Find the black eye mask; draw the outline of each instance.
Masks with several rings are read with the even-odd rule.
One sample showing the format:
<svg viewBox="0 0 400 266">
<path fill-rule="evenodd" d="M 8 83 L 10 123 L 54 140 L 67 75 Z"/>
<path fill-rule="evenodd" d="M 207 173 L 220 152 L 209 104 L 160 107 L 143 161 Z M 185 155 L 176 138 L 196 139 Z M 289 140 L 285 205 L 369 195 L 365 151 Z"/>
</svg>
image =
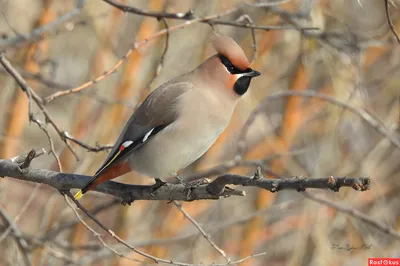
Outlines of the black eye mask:
<svg viewBox="0 0 400 266">
<path fill-rule="evenodd" d="M 233 75 L 235 74 L 239 74 L 248 73 L 252 71 L 250 68 L 248 68 L 244 70 L 242 70 L 238 68 L 231 63 L 228 58 L 222 55 L 219 55 L 219 57 L 222 63 L 226 68 L 229 72 L 229 73 Z"/>
</svg>

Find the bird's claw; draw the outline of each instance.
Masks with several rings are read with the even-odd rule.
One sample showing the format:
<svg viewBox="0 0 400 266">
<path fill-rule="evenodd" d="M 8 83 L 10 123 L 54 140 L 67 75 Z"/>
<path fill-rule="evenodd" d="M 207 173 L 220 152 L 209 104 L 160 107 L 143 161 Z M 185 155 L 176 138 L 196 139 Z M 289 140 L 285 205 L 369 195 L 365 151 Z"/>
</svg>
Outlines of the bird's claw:
<svg viewBox="0 0 400 266">
<path fill-rule="evenodd" d="M 192 201 L 196 199 L 192 192 L 198 187 L 205 184 L 209 184 L 210 183 L 208 179 L 202 179 L 189 182 L 184 181 L 182 178 L 177 175 L 173 177 L 175 177 L 182 185 L 184 185 L 187 190 L 186 199 L 188 201 Z"/>
</svg>

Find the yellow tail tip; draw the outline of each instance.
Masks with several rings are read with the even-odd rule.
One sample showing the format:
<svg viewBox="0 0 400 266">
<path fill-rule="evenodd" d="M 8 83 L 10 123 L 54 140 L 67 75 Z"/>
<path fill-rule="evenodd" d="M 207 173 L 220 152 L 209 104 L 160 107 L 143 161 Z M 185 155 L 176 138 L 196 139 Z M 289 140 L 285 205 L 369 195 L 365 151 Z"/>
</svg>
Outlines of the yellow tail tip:
<svg viewBox="0 0 400 266">
<path fill-rule="evenodd" d="M 74 199 L 77 200 L 78 200 L 83 197 L 83 195 L 82 190 L 80 190 L 74 195 Z"/>
</svg>

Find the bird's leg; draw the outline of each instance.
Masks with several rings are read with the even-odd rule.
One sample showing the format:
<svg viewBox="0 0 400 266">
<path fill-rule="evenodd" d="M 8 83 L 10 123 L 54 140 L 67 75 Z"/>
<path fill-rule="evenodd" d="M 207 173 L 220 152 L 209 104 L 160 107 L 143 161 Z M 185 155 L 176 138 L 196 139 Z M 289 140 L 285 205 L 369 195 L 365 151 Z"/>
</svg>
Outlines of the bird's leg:
<svg viewBox="0 0 400 266">
<path fill-rule="evenodd" d="M 177 179 L 179 183 L 184 185 L 187 186 L 187 182 L 186 182 L 175 172 L 176 173 L 172 173 L 172 176 L 176 179 Z"/>
<path fill-rule="evenodd" d="M 136 199 L 132 196 L 129 196 L 122 198 L 121 205 L 125 206 L 127 205 L 131 206 L 131 205 L 135 200 Z"/>
<path fill-rule="evenodd" d="M 185 181 L 175 172 L 176 173 L 172 173 L 172 176 L 176 179 L 177 179 L 180 184 L 184 185 L 187 190 L 188 190 L 187 193 L 186 197 L 188 201 L 191 199 L 192 189 L 191 185 L 187 182 Z"/>
<path fill-rule="evenodd" d="M 211 182 L 208 179 L 204 178 L 199 180 L 195 180 L 190 182 L 188 182 L 184 180 L 176 173 L 174 173 L 171 175 L 179 181 L 179 183 L 180 183 L 185 186 L 185 187 L 188 191 L 187 192 L 186 199 L 189 201 L 195 200 L 195 198 L 192 194 L 192 191 L 201 185 L 208 184 Z"/>
<path fill-rule="evenodd" d="M 155 194 L 154 193 L 160 188 L 166 184 L 167 183 L 158 178 L 155 178 L 155 184 L 150 187 L 150 194 L 151 196 L 155 196 Z"/>
</svg>

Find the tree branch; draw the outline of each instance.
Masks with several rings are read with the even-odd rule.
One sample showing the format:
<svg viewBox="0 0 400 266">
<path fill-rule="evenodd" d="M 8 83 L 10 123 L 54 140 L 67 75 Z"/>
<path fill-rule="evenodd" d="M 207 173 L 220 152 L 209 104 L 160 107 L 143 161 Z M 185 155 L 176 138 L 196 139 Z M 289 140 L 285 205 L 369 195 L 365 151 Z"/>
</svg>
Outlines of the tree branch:
<svg viewBox="0 0 400 266">
<path fill-rule="evenodd" d="M 0 52 L 10 46 L 15 46 L 26 41 L 30 41 L 31 42 L 42 38 L 44 35 L 54 31 L 61 25 L 71 20 L 80 14 L 85 4 L 85 0 L 77 0 L 76 7 L 71 11 L 63 15 L 57 19 L 51 22 L 33 30 L 32 32 L 26 34 L 22 34 L 14 37 L 9 38 L 4 40 L 0 39 Z"/>
<path fill-rule="evenodd" d="M 116 8 L 124 12 L 143 16 L 152 17 L 159 19 L 163 18 L 167 19 L 188 20 L 188 21 L 200 19 L 199 23 L 205 23 L 213 25 L 223 25 L 241 28 L 245 28 L 270 31 L 268 30 L 280 30 L 293 29 L 301 31 L 306 30 L 316 30 L 319 28 L 311 27 L 283 26 L 269 26 L 255 25 L 252 23 L 247 23 L 231 21 L 227 21 L 211 18 L 213 19 L 200 18 L 194 14 L 193 10 L 190 10 L 185 13 L 173 13 L 159 12 L 155 12 L 144 10 L 131 6 L 123 4 L 113 0 L 103 0 L 103 1 Z M 242 4 L 235 8 L 235 12 L 246 6 L 249 7 L 253 7 L 252 5 Z"/>
<path fill-rule="evenodd" d="M 222 175 L 218 177 L 212 182 L 197 181 L 187 184 L 167 184 L 159 188 L 156 192 L 152 193 L 152 186 L 136 185 L 124 184 L 112 181 L 104 183 L 95 188 L 96 191 L 112 195 L 121 199 L 123 203 L 130 203 L 136 200 L 165 200 L 170 201 L 174 200 L 187 201 L 210 199 L 215 200 L 232 196 L 244 196 L 246 192 L 227 187 L 227 185 L 236 185 L 256 187 L 274 192 L 282 190 L 292 190 L 303 191 L 308 188 L 329 189 L 333 191 L 337 191 L 342 187 L 350 187 L 358 191 L 364 191 L 369 189 L 370 183 L 370 178 L 352 178 L 340 177 L 318 178 L 304 178 L 298 177 L 283 179 L 270 179 L 264 178 L 259 172 L 252 176 L 247 176 L 228 174 Z M 21 169 L 19 165 L 9 160 L 0 160 L 0 175 L 31 182 L 42 183 L 49 185 L 60 191 L 83 187 L 91 178 L 91 176 L 56 172 L 44 169 L 27 168 Z"/>
</svg>

